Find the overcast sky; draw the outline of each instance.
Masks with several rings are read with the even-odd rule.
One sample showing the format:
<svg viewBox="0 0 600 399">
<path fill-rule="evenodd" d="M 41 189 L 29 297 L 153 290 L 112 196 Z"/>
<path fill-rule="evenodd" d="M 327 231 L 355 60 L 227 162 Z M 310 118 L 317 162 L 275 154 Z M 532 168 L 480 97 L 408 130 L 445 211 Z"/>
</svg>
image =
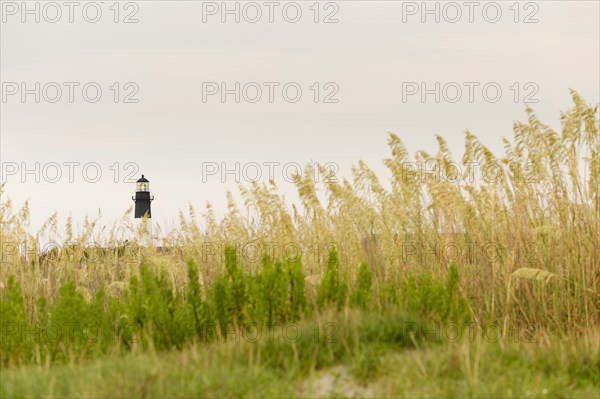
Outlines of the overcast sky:
<svg viewBox="0 0 600 399">
<path fill-rule="evenodd" d="M 117 219 L 131 206 L 134 185 L 125 179 L 145 174 L 155 196 L 152 219 L 161 225 L 174 225 L 179 211 L 192 203 L 200 211 L 209 200 L 219 212 L 225 209 L 225 191 L 236 187 L 236 174 L 205 175 L 215 165 L 232 169 L 240 162 L 240 181 L 257 174 L 252 162 L 260 164 L 263 182 L 270 172 L 292 201 L 293 189 L 284 179 L 294 171 L 294 165 L 310 162 L 329 163 L 340 177 L 348 176 L 351 165 L 362 159 L 384 176 L 383 158 L 389 156 L 385 132 L 397 132 L 412 153 L 421 149 L 436 152 L 435 134 L 444 135 L 456 157 L 462 156 L 465 129 L 469 129 L 497 153 L 501 152 L 501 136 L 511 137 L 513 122 L 524 118 L 525 100 L 548 123 L 557 128 L 559 112 L 570 106 L 569 87 L 578 91 L 588 102 L 600 102 L 600 3 L 596 1 L 479 2 L 427 2 L 428 13 L 424 13 L 422 2 L 380 1 L 298 2 L 226 2 L 231 14 L 223 13 L 222 2 L 162 1 L 75 3 L 75 7 L 62 3 L 27 2 L 29 14 L 20 2 L 3 1 L 0 47 L 2 92 L 0 153 L 6 193 L 18 206 L 30 199 L 33 233 L 46 218 L 57 210 L 62 224 L 70 212 L 76 221 L 101 209 L 107 223 Z M 431 93 L 421 98 L 422 82 Z M 238 81 L 240 102 L 235 102 Z M 231 92 L 221 98 L 223 87 Z M 69 182 L 69 164 L 74 174 Z M 98 167 L 103 176 L 95 178 Z M 23 168 L 35 171 L 24 175 Z"/>
</svg>

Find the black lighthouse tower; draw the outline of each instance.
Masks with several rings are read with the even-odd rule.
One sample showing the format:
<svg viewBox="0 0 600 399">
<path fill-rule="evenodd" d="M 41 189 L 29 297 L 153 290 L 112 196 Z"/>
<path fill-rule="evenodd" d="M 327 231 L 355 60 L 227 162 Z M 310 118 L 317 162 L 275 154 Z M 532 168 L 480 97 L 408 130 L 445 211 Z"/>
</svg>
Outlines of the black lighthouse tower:
<svg viewBox="0 0 600 399">
<path fill-rule="evenodd" d="M 151 202 L 155 197 L 150 195 L 149 182 L 143 175 L 136 183 L 136 190 L 135 197 L 132 197 L 135 203 L 135 218 L 141 218 L 145 216 L 151 219 Z"/>
</svg>

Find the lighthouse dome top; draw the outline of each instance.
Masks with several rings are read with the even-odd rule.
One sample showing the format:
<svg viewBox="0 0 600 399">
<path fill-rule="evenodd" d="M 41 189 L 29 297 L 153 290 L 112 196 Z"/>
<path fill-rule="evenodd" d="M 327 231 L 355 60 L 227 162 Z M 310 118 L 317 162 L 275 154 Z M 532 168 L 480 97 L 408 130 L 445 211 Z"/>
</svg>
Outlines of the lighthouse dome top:
<svg viewBox="0 0 600 399">
<path fill-rule="evenodd" d="M 143 174 L 141 178 L 137 180 L 136 185 L 136 191 L 139 192 L 149 192 L 150 190 L 149 185 L 149 181 L 148 181 Z"/>
<path fill-rule="evenodd" d="M 137 180 L 138 183 L 145 182 L 145 183 L 149 182 L 144 176 L 143 174 L 141 178 Z"/>
</svg>

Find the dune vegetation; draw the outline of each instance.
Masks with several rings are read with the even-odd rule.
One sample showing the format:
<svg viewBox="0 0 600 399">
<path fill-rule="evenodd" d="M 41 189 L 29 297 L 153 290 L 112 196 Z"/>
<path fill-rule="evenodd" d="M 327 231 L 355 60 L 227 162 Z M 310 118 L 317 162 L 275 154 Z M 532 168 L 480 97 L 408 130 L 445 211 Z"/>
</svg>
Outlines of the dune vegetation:
<svg viewBox="0 0 600 399">
<path fill-rule="evenodd" d="M 572 92 L 573 106 L 562 114 L 559 131 L 543 124 L 529 108 L 526 121 L 514 123 L 514 137 L 505 139 L 503 155 L 494 155 L 473 133 L 466 132 L 464 157 L 454 160 L 442 136 L 435 156 L 421 150 L 411 157 L 397 134 L 388 134 L 391 156 L 383 161 L 392 177 L 385 185 L 363 161 L 354 166 L 352 179 L 338 181 L 325 171 L 308 168 L 295 180 L 300 203 L 287 202 L 273 182 L 241 186 L 241 206 L 228 194 L 228 213 L 219 219 L 209 204 L 199 217 L 193 208 L 181 213 L 179 227 L 166 232 L 155 226 L 149 239 L 148 219 L 135 229 L 130 211 L 106 231 L 95 218 L 85 219 L 77 229 L 69 217 L 63 230 L 55 213 L 37 232 L 30 232 L 28 203 L 16 210 L 4 192 L 0 209 L 2 255 L 0 271 L 0 397 L 287 397 L 291 396 L 394 397 L 598 397 L 600 393 L 600 142 L 598 109 Z"/>
</svg>

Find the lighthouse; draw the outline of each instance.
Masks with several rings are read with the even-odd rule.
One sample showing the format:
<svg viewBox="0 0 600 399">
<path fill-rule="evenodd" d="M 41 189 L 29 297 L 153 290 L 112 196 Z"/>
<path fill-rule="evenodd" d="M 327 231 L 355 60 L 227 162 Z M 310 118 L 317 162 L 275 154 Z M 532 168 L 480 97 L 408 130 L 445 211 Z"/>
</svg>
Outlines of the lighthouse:
<svg viewBox="0 0 600 399">
<path fill-rule="evenodd" d="M 150 195 L 149 181 L 142 175 L 140 179 L 137 180 L 136 185 L 136 192 L 134 198 L 132 195 L 132 198 L 135 203 L 135 218 L 142 218 L 146 216 L 151 219 L 151 203 L 155 197 Z"/>
</svg>

